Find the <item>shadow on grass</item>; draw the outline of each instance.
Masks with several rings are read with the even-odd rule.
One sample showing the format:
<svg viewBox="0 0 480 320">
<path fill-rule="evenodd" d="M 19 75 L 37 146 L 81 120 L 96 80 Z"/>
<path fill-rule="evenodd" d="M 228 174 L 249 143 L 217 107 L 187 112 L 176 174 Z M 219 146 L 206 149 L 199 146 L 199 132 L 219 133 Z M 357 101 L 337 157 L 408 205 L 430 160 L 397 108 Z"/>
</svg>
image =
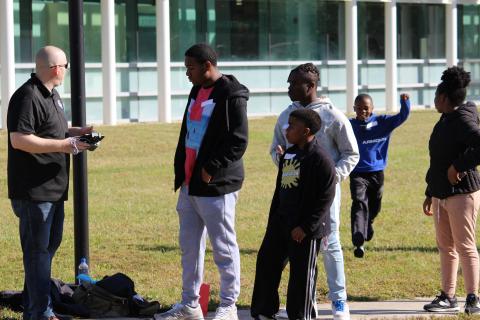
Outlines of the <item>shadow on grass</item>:
<svg viewBox="0 0 480 320">
<path fill-rule="evenodd" d="M 378 297 L 366 296 L 359 296 L 348 294 L 348 301 L 365 302 L 371 302 L 378 301 L 382 300 Z"/>
<path fill-rule="evenodd" d="M 164 253 L 168 252 L 172 252 L 176 251 L 180 252 L 180 250 L 179 246 L 157 245 L 139 245 L 138 244 L 137 249 L 141 251 L 156 251 Z M 259 253 L 257 249 L 244 249 L 240 248 L 240 253 L 246 255 L 255 254 Z M 210 248 L 206 248 L 206 253 L 212 253 L 212 251 Z"/>
<path fill-rule="evenodd" d="M 368 251 L 381 252 L 407 251 L 418 252 L 434 253 L 438 253 L 438 251 L 437 247 L 431 247 L 411 246 L 399 246 L 387 247 L 377 246 L 375 247 L 368 247 L 367 249 Z"/>
</svg>

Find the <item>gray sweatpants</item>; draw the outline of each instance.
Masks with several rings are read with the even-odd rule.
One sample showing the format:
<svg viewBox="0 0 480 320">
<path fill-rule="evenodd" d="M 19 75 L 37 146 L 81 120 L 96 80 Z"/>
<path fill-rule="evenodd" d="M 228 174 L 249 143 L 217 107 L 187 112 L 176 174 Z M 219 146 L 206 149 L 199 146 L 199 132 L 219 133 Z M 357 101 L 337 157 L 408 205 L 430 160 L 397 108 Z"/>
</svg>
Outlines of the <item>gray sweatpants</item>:
<svg viewBox="0 0 480 320">
<path fill-rule="evenodd" d="M 177 207 L 180 225 L 179 238 L 182 255 L 181 261 L 183 270 L 182 277 L 183 284 L 182 289 L 182 304 L 194 307 L 198 306 L 199 292 L 203 277 L 206 240 L 207 232 L 212 246 L 214 259 L 220 274 L 220 306 L 229 306 L 236 302 L 240 292 L 240 258 L 234 226 L 235 222 L 235 207 L 238 196 L 238 192 L 212 197 L 188 196 L 188 187 L 182 186 L 178 200 Z"/>
</svg>

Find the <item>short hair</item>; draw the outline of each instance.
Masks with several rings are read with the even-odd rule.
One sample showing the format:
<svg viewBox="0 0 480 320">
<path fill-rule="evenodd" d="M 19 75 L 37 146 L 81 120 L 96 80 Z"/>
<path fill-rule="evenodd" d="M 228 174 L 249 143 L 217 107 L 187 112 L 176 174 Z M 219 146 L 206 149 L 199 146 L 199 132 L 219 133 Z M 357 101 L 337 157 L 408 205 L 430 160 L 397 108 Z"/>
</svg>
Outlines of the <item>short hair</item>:
<svg viewBox="0 0 480 320">
<path fill-rule="evenodd" d="M 185 55 L 187 57 L 191 57 L 195 59 L 198 63 L 202 63 L 202 64 L 208 61 L 214 66 L 216 66 L 217 62 L 218 56 L 214 49 L 208 45 L 203 43 L 199 43 L 192 46 L 188 49 L 186 50 Z"/>
<path fill-rule="evenodd" d="M 319 82 L 320 78 L 320 74 L 318 68 L 312 63 L 306 63 L 298 66 L 294 68 L 291 72 L 291 73 L 296 72 L 300 72 L 313 81 L 317 84 Z"/>
<path fill-rule="evenodd" d="M 290 113 L 290 117 L 292 117 L 298 120 L 303 123 L 306 127 L 310 129 L 311 136 L 315 134 L 320 130 L 321 126 L 321 119 L 318 113 L 313 110 L 309 109 L 301 108 L 303 109 L 298 109 L 293 111 Z"/>
<path fill-rule="evenodd" d="M 466 96 L 466 88 L 469 84 L 471 80 L 470 76 L 470 72 L 466 72 L 462 67 L 454 66 L 449 68 L 444 71 L 441 78 L 442 82 L 437 86 L 437 93 L 446 95 L 451 103 L 457 106 L 465 100 Z"/>
<path fill-rule="evenodd" d="M 362 101 L 360 100 L 369 99 L 373 104 L 373 100 L 372 98 L 369 94 L 363 93 L 360 94 L 355 98 L 354 103 L 355 104 L 358 102 Z"/>
</svg>

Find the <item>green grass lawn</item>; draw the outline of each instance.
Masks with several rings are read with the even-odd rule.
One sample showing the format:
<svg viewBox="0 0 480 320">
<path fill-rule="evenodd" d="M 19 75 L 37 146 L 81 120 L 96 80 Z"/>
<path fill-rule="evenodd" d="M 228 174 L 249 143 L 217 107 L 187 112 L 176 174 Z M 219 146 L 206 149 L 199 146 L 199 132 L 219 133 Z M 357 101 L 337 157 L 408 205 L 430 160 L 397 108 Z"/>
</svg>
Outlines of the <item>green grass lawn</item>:
<svg viewBox="0 0 480 320">
<path fill-rule="evenodd" d="M 100 148 L 88 155 L 90 246 L 90 274 L 96 278 L 122 271 L 135 280 L 137 292 L 168 306 L 180 299 L 181 285 L 180 250 L 178 244 L 178 220 L 175 208 L 177 196 L 173 191 L 173 157 L 180 125 L 176 124 L 139 124 L 96 128 L 106 136 Z M 382 212 L 375 222 L 375 237 L 367 246 L 365 259 L 354 259 L 350 236 L 350 198 L 348 181 L 342 183 L 342 201 L 341 234 L 344 251 L 348 294 L 350 300 L 371 300 L 433 296 L 439 289 L 439 260 L 435 243 L 432 219 L 424 216 L 421 209 L 425 185 L 424 178 L 428 163 L 427 140 L 439 115 L 432 111 L 418 111 L 412 113 L 408 121 L 394 132 L 390 143 L 389 165 L 385 173 L 385 188 Z M 254 278 L 256 254 L 263 236 L 276 173 L 268 152 L 276 117 L 250 120 L 250 143 L 245 157 L 246 177 L 237 208 L 236 230 L 241 253 L 242 283 L 239 307 L 249 307 Z M 7 197 L 6 174 L 6 131 L 0 131 L 0 181 L 0 254 L 0 290 L 21 289 L 23 284 L 22 258 L 18 232 L 18 221 L 12 212 Z M 74 250 L 72 200 L 66 206 L 64 239 L 54 261 L 53 276 L 68 282 L 74 280 Z M 206 255 L 205 281 L 211 284 L 211 307 L 218 302 L 219 279 L 210 249 Z M 318 299 L 325 299 L 327 288 L 322 262 L 319 266 Z M 20 314 L 0 310 L 0 319 L 20 318 Z M 464 296 L 463 281 L 459 277 L 458 296 Z M 281 292 L 286 292 L 286 281 L 282 281 Z"/>
</svg>

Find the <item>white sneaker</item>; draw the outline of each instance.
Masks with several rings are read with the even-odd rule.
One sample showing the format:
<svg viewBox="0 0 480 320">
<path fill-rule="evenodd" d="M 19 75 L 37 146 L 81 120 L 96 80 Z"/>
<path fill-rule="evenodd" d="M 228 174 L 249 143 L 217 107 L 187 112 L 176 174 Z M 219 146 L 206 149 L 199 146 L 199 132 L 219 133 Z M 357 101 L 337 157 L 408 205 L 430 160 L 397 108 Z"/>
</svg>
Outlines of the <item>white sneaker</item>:
<svg viewBox="0 0 480 320">
<path fill-rule="evenodd" d="M 225 307 L 221 307 L 220 305 L 217 309 L 214 317 L 213 320 L 239 320 L 238 318 L 237 309 L 234 303 L 232 305 Z"/>
<path fill-rule="evenodd" d="M 350 318 L 350 313 L 348 305 L 345 300 L 337 300 L 332 302 L 332 310 L 333 318 L 336 320 L 349 320 Z"/>
<path fill-rule="evenodd" d="M 202 320 L 204 319 L 202 311 L 200 305 L 195 308 L 190 307 L 179 303 L 174 305 L 171 309 L 163 313 L 159 313 L 154 315 L 154 320 Z"/>
</svg>

